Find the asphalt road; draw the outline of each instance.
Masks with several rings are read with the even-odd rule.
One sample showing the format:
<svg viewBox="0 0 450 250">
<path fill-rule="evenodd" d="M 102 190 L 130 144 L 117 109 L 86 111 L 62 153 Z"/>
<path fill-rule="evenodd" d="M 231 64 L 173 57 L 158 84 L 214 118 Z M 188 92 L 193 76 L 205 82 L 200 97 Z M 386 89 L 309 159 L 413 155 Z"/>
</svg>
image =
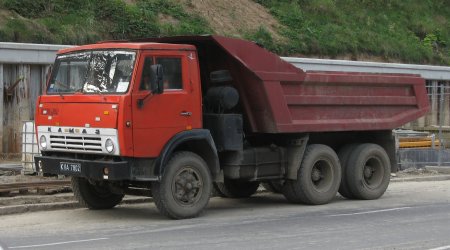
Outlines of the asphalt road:
<svg viewBox="0 0 450 250">
<path fill-rule="evenodd" d="M 114 209 L 105 211 L 96 211 L 80 209 L 38 212 L 0 217 L 0 242 L 11 249 L 194 249 L 390 249 L 432 249 L 439 250 L 450 249 L 450 180 L 437 182 L 415 182 L 391 183 L 387 193 L 380 200 L 370 201 L 352 201 L 337 197 L 331 204 L 320 206 L 289 205 L 281 195 L 264 193 L 248 199 L 238 200 L 216 198 L 212 199 L 206 212 L 199 218 L 179 221 L 169 220 L 159 215 L 152 203 L 120 206 Z"/>
</svg>

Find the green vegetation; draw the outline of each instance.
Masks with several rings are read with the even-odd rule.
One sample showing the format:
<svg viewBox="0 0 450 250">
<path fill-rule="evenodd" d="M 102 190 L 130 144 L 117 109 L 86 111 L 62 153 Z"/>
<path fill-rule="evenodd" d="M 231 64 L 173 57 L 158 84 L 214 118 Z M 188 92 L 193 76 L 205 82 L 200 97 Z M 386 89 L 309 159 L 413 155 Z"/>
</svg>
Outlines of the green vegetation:
<svg viewBox="0 0 450 250">
<path fill-rule="evenodd" d="M 316 56 L 334 58 L 370 59 L 377 58 L 384 61 L 400 61 L 408 63 L 417 63 L 450 65 L 450 5 L 448 0 L 252 0 L 265 7 L 280 23 L 279 32 L 275 35 L 262 26 L 255 31 L 235 35 L 256 41 L 272 51 L 284 55 Z M 109 39 L 126 39 L 168 35 L 220 33 L 211 29 L 207 20 L 186 10 L 178 0 L 0 0 L 0 41 L 30 42 L 72 44 L 83 44 Z"/>
<path fill-rule="evenodd" d="M 189 14 L 174 0 L 137 0 L 127 3 L 121 0 L 73 0 L 69 1 L 61 0 L 0 0 L 0 7 L 18 14 L 0 21 L 0 35 L 0 41 L 29 42 L 73 44 L 85 44 L 107 39 L 128 39 L 168 35 L 213 33 L 206 21 L 195 15 Z"/>
<path fill-rule="evenodd" d="M 276 48 L 281 54 L 293 54 L 316 55 L 334 58 L 345 55 L 352 58 L 364 57 L 365 55 L 378 56 L 383 60 L 399 60 L 412 63 L 433 63 L 450 65 L 450 5 L 448 0 L 254 0 L 269 9 L 284 27 L 281 30 L 281 34 L 289 39 L 288 43 Z"/>
</svg>

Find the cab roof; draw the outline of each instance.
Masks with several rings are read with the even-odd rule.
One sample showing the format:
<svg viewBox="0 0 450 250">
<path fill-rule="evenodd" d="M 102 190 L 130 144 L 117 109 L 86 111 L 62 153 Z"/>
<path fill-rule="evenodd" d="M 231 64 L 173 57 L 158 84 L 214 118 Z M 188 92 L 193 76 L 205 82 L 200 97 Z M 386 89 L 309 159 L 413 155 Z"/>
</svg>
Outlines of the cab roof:
<svg viewBox="0 0 450 250">
<path fill-rule="evenodd" d="M 178 44 L 163 43 L 149 42 L 130 42 L 120 41 L 116 42 L 110 41 L 105 42 L 101 42 L 96 44 L 92 44 L 79 46 L 63 49 L 58 51 L 58 54 L 63 54 L 75 52 L 79 51 L 92 50 L 117 49 L 145 50 L 184 50 L 190 51 L 190 50 L 194 51 L 195 49 L 194 45 Z"/>
</svg>

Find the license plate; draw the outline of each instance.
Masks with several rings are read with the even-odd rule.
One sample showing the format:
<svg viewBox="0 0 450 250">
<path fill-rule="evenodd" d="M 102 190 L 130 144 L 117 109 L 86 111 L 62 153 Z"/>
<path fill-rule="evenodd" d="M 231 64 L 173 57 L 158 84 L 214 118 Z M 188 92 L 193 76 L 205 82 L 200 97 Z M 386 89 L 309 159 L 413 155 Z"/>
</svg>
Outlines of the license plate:
<svg viewBox="0 0 450 250">
<path fill-rule="evenodd" d="M 64 172 L 81 173 L 81 165 L 80 163 L 76 163 L 60 162 L 60 169 L 63 173 Z"/>
</svg>

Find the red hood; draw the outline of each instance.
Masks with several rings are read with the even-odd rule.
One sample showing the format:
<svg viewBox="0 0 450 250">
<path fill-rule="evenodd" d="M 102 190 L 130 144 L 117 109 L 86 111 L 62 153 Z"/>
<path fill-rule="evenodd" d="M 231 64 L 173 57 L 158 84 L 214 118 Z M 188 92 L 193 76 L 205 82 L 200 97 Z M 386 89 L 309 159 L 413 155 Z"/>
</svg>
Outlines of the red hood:
<svg viewBox="0 0 450 250">
<path fill-rule="evenodd" d="M 117 123 L 119 108 L 119 98 L 96 97 L 92 96 L 86 97 L 78 96 L 76 100 L 69 96 L 47 96 L 41 99 L 36 114 L 37 124 L 43 126 L 80 127 L 84 127 L 88 126 L 94 128 L 117 128 Z M 87 99 L 82 101 L 79 99 Z"/>
</svg>

